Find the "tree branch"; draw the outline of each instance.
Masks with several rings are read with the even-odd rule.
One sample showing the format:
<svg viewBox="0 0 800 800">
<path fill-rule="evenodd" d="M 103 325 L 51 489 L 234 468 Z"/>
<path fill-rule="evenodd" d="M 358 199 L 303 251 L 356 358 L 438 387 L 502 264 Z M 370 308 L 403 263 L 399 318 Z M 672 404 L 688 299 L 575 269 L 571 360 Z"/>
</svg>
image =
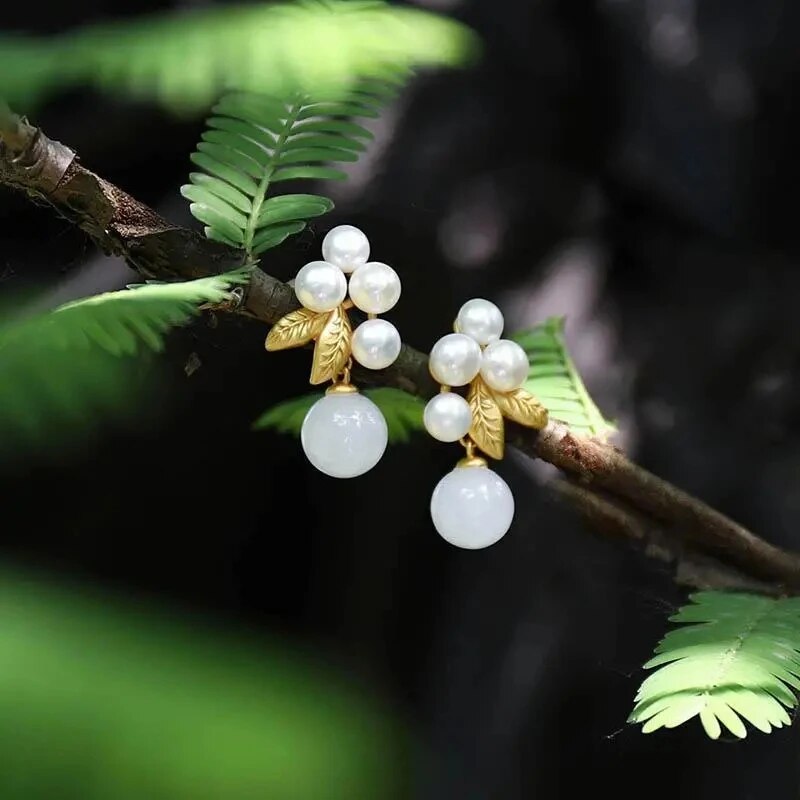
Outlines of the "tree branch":
<svg viewBox="0 0 800 800">
<path fill-rule="evenodd" d="M 621 452 L 604 443 L 574 436 L 565 425 L 552 421 L 540 434 L 509 424 L 508 439 L 519 451 L 557 466 L 570 480 L 550 482 L 557 496 L 579 511 L 594 527 L 638 546 L 647 554 L 675 564 L 677 581 L 704 588 L 743 588 L 777 594 L 800 591 L 800 557 L 768 543 L 702 502 L 629 461 Z M 89 234 L 105 253 L 119 256 L 146 277 L 191 279 L 228 270 L 242 263 L 242 254 L 186 229 L 171 224 L 142 203 L 83 167 L 73 152 L 0 105 L 0 182 L 23 191 L 36 201 L 47 204 Z M 237 312 L 269 325 L 299 306 L 291 287 L 257 269 Z M 427 356 L 405 345 L 396 363 L 384 371 L 356 373 L 361 382 L 391 385 L 428 398 L 439 389 L 428 373 Z"/>
</svg>

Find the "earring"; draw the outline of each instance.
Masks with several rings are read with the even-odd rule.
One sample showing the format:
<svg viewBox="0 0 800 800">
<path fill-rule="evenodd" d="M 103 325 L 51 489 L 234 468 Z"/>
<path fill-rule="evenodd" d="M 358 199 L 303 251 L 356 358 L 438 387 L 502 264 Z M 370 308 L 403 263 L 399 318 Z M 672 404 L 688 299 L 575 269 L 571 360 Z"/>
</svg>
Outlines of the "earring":
<svg viewBox="0 0 800 800">
<path fill-rule="evenodd" d="M 391 365 L 400 354 L 401 340 L 395 325 L 376 316 L 395 307 L 402 291 L 398 274 L 387 264 L 368 260 L 370 252 L 369 240 L 358 228 L 348 225 L 334 227 L 325 237 L 322 244 L 323 260 L 310 262 L 300 269 L 294 281 L 295 294 L 303 307 L 281 318 L 270 330 L 265 342 L 268 352 L 297 347 L 315 341 L 310 381 L 314 385 L 331 382 L 324 396 L 309 409 L 301 427 L 301 444 L 308 459 L 318 470 L 332 477 L 349 478 L 363 474 L 376 465 L 384 453 L 388 439 L 387 424 L 379 408 L 350 383 L 353 360 L 369 369 L 382 369 Z M 347 311 L 355 306 L 369 317 L 353 331 Z"/>
<path fill-rule="evenodd" d="M 435 439 L 445 442 L 461 442 L 467 453 L 437 485 L 431 498 L 431 516 L 436 530 L 448 542 L 464 549 L 480 549 L 495 543 L 509 530 L 514 514 L 514 498 L 506 482 L 488 466 L 487 459 L 477 454 L 476 449 L 494 459 L 502 459 L 504 450 L 504 417 L 530 428 L 541 429 L 547 424 L 548 412 L 535 397 L 521 387 L 530 372 L 526 352 L 515 342 L 500 338 L 505 323 L 500 309 L 488 300 L 477 298 L 464 303 L 457 316 L 453 333 L 444 336 L 436 342 L 429 355 L 429 371 L 441 386 L 440 393 L 427 403 L 424 413 L 424 427 Z M 466 399 L 451 388 L 469 386 Z"/>
</svg>

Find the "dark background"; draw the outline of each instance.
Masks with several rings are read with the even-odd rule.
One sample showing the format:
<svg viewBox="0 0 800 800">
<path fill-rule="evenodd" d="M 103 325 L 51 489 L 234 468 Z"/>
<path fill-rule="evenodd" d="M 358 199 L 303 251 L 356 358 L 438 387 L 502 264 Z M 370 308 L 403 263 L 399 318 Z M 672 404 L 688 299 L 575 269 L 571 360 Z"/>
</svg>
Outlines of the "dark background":
<svg viewBox="0 0 800 800">
<path fill-rule="evenodd" d="M 473 71 L 421 78 L 380 125 L 376 158 L 340 191 L 335 214 L 269 256 L 265 269 L 286 279 L 317 254 L 322 234 L 338 221 L 356 224 L 370 236 L 373 254 L 402 273 L 404 295 L 393 317 L 405 340 L 425 350 L 446 331 L 460 303 L 476 295 L 502 303 L 510 330 L 565 312 L 570 343 L 603 410 L 620 422 L 622 442 L 639 461 L 781 545 L 798 547 L 800 433 L 797 372 L 799 347 L 795 143 L 800 135 L 800 6 L 776 0 L 463 1 L 429 3 L 469 22 L 484 38 L 484 58 Z M 706 741 L 698 723 L 648 737 L 624 723 L 645 661 L 683 595 L 662 567 L 595 537 L 533 487 L 525 464 L 511 456 L 500 467 L 518 498 L 516 523 L 504 541 L 483 552 L 461 552 L 440 541 L 428 520 L 429 493 L 458 453 L 423 436 L 391 449 L 377 468 L 356 482 L 337 482 L 314 472 L 291 437 L 250 433 L 250 421 L 275 402 L 306 391 L 307 353 L 264 354 L 264 328 L 245 321 L 207 319 L 171 337 L 164 380 L 133 426 L 108 429 L 74 453 L 21 459 L 4 475 L 2 555 L 84 577 L 111 589 L 279 631 L 316 651 L 384 698 L 415 735 L 401 797 L 446 800 L 554 798 L 600 794 L 623 798 L 797 798 L 799 791 L 797 733 L 792 729 L 738 743 Z M 203 123 L 105 97 L 75 94 L 52 101 L 34 121 L 79 152 L 84 163 L 175 221 L 192 224 L 179 190 Z M 4 292 L 39 287 L 57 300 L 123 285 L 128 273 L 55 216 L 4 190 L 0 196 L 0 269 Z M 2 12 L 8 29 L 42 32 L 171 6 L 154 1 L 77 2 L 7 6 Z M 203 366 L 187 379 L 183 367 L 193 352 Z"/>
</svg>

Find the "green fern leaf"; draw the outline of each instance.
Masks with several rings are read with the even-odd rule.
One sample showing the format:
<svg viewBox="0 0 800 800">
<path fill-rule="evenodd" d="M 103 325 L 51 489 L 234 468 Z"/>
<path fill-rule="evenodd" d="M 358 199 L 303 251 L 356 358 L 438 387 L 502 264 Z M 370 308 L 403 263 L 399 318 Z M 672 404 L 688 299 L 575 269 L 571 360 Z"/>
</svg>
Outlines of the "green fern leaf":
<svg viewBox="0 0 800 800">
<path fill-rule="evenodd" d="M 605 439 L 615 431 L 614 426 L 604 418 L 590 396 L 570 356 L 563 336 L 564 318 L 551 318 L 535 328 L 511 337 L 525 349 L 530 362 L 530 373 L 523 387 L 538 398 L 549 411 L 552 418 L 566 424 L 580 434 Z"/>
<path fill-rule="evenodd" d="M 423 400 L 406 392 L 388 387 L 368 389 L 362 392 L 377 405 L 386 419 L 390 443 L 403 443 L 408 441 L 412 432 L 423 429 L 423 413 L 425 405 Z M 290 399 L 268 409 L 253 424 L 253 428 L 261 430 L 270 429 L 299 436 L 303 421 L 308 411 L 323 395 L 318 392 Z"/>
<path fill-rule="evenodd" d="M 740 739 L 746 736 L 745 720 L 764 733 L 791 723 L 787 710 L 797 706 L 796 690 L 800 689 L 800 598 L 774 599 L 755 595 L 720 592 L 700 592 L 691 596 L 691 603 L 669 619 L 686 625 L 668 633 L 656 648 L 654 657 L 644 665 L 645 669 L 659 668 L 641 684 L 629 722 L 643 723 L 643 732 L 649 733 L 663 727 L 673 728 L 698 715 L 707 736 L 717 739 L 725 728 Z"/>
<path fill-rule="evenodd" d="M 272 184 L 293 180 L 344 180 L 347 174 L 327 165 L 336 162 L 354 162 L 364 150 L 360 129 L 336 117 L 366 113 L 366 106 L 352 102 L 335 104 L 315 102 L 316 96 L 295 94 L 286 101 L 271 96 L 237 92 L 225 95 L 216 105 L 192 160 L 209 173 L 191 173 L 190 184 L 181 187 L 182 194 L 191 201 L 190 209 L 193 215 L 207 226 L 206 233 L 209 237 L 244 250 L 248 262 L 304 229 L 309 219 L 330 211 L 334 205 L 328 198 L 307 194 L 293 194 L 266 198 Z M 340 92 L 340 97 L 360 96 L 356 91 Z M 308 118 L 317 126 L 309 130 Z M 369 86 L 381 85 L 373 80 Z"/>
<path fill-rule="evenodd" d="M 87 423 L 98 411 L 111 411 L 124 401 L 136 379 L 135 373 L 118 359 L 150 349 L 157 352 L 163 349 L 164 335 L 169 328 L 187 322 L 203 303 L 220 303 L 230 296 L 230 287 L 248 281 L 249 270 L 241 269 L 227 274 L 181 283 L 149 283 L 130 289 L 102 294 L 64 305 L 51 312 L 21 319 L 9 319 L 0 326 L 0 371 L 4 383 L 0 398 L 0 444 L 4 450 L 12 443 L 70 434 L 75 423 Z"/>
<path fill-rule="evenodd" d="M 362 77 L 384 78 L 398 68 L 461 64 L 474 50 L 474 37 L 463 25 L 419 9 L 397 7 L 381 2 L 368 5 L 342 0 L 333 3 L 257 4 L 198 10 L 88 27 L 48 38 L 0 36 L 0 97 L 28 112 L 31 104 L 64 87 L 90 86 L 112 93 L 157 100 L 176 112 L 193 112 L 206 108 L 222 93 L 231 89 L 285 96 L 297 92 L 336 92 Z M 358 97 L 359 105 L 369 105 L 376 89 L 372 88 Z"/>
<path fill-rule="evenodd" d="M 47 316 L 51 336 L 64 349 L 95 343 L 107 349 L 114 355 L 133 355 L 142 343 L 156 350 L 163 348 L 163 334 L 171 327 L 185 323 L 197 313 L 200 304 L 218 304 L 230 297 L 230 287 L 247 283 L 250 273 L 249 268 L 241 268 L 232 272 L 185 282 L 163 283 L 150 283 L 131 289 L 100 294 L 66 304 L 56 309 Z M 93 335 L 103 332 L 104 338 Z"/>
</svg>

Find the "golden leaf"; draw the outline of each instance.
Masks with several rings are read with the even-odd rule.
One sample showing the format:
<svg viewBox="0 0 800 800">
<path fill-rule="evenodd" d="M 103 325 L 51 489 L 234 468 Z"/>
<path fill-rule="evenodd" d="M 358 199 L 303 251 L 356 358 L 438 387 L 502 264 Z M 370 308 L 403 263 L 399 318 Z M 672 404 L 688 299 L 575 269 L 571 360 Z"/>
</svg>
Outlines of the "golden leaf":
<svg viewBox="0 0 800 800">
<path fill-rule="evenodd" d="M 502 414 L 496 400 L 491 391 L 481 378 L 477 377 L 472 383 L 468 395 L 468 400 L 472 414 L 472 424 L 469 435 L 481 451 L 495 459 L 502 459 L 504 449 L 504 426 Z"/>
<path fill-rule="evenodd" d="M 538 400 L 537 398 L 522 388 L 506 393 L 494 392 L 494 397 L 503 415 L 508 418 L 524 426 L 540 430 L 544 428 L 548 420 L 548 411 Z"/>
<path fill-rule="evenodd" d="M 347 313 L 340 306 L 329 313 L 314 349 L 310 382 L 314 385 L 334 380 L 343 370 L 351 354 L 351 338 L 352 330 Z"/>
<path fill-rule="evenodd" d="M 319 313 L 305 308 L 301 308 L 282 317 L 270 330 L 265 341 L 265 348 L 269 351 L 276 351 L 300 346 L 309 342 L 320 334 L 326 321 L 328 315 L 324 313 Z"/>
</svg>

